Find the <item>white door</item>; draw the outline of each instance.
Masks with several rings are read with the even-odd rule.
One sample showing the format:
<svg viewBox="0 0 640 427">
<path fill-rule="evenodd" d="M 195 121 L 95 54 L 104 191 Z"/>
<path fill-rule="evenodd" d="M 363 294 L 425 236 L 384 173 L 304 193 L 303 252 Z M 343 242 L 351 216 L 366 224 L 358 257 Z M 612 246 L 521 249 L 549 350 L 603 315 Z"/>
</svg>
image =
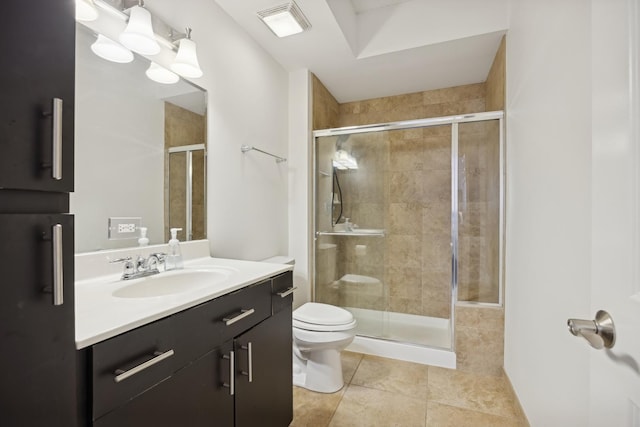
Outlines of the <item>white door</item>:
<svg viewBox="0 0 640 427">
<path fill-rule="evenodd" d="M 640 0 L 592 0 L 592 78 L 593 100 L 592 133 L 592 274 L 591 317 L 598 310 L 606 310 L 612 316 L 618 337 L 614 346 L 611 350 L 596 350 L 589 347 L 585 340 L 585 351 L 591 351 L 590 394 L 590 425 L 613 427 L 633 426 L 640 427 L 640 135 L 639 80 L 640 42 L 639 36 Z"/>
</svg>

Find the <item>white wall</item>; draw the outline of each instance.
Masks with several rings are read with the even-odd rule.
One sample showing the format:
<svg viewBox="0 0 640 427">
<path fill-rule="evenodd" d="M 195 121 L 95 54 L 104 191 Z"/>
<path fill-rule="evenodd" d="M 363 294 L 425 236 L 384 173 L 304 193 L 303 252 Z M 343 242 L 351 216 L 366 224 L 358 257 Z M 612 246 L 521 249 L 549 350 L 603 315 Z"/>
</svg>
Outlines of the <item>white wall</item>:
<svg viewBox="0 0 640 427">
<path fill-rule="evenodd" d="M 75 191 L 70 198 L 70 210 L 75 216 L 75 252 L 82 252 L 136 246 L 137 240 L 107 240 L 108 217 L 141 217 L 143 226 L 148 228 L 148 236 L 152 243 L 161 243 L 164 239 L 164 100 L 156 94 L 158 84 L 147 79 L 143 73 L 149 65 L 138 60 L 127 64 L 113 64 L 91 53 L 89 46 L 96 38 L 87 30 L 82 29 L 77 32 L 76 42 L 75 165 Z"/>
<path fill-rule="evenodd" d="M 249 144 L 281 156 L 286 156 L 288 147 L 288 73 L 252 39 L 212 0 L 148 0 L 144 3 L 151 11 L 176 28 L 193 27 L 192 39 L 197 43 L 199 61 L 205 76 L 192 81 L 208 90 L 208 204 L 207 227 L 213 256 L 255 260 L 286 253 L 288 249 L 288 226 L 287 191 L 288 163 L 276 164 L 274 159 L 257 152 L 241 153 L 241 144 Z"/>
<path fill-rule="evenodd" d="M 566 318 L 589 316 L 591 232 L 590 194 L 591 160 L 590 2 L 582 0 L 512 0 L 510 7 L 510 28 L 507 39 L 507 196 L 505 338 L 505 367 L 532 426 L 588 426 L 589 367 L 588 352 L 567 332 Z"/>
<path fill-rule="evenodd" d="M 311 98 L 311 82 L 309 70 L 303 69 L 290 73 L 289 88 L 289 117 L 290 123 L 289 144 L 289 248 L 290 254 L 296 258 L 296 266 L 294 270 L 294 285 L 298 288 L 294 295 L 294 304 L 295 308 L 311 299 L 310 276 L 312 269 L 310 262 L 310 244 L 309 240 L 311 225 L 310 199 L 312 192 L 310 179 L 311 161 Z"/>
</svg>

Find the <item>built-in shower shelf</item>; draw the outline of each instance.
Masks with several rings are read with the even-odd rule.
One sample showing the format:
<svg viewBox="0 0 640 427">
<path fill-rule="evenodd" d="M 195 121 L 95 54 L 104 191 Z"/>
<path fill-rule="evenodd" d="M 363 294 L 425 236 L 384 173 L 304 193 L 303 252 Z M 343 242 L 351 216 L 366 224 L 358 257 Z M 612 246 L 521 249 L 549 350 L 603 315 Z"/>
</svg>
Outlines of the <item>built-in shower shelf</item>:
<svg viewBox="0 0 640 427">
<path fill-rule="evenodd" d="M 316 236 L 346 236 L 369 237 L 385 237 L 385 230 L 381 229 L 359 229 L 352 231 L 344 231 L 322 232 L 316 232 Z"/>
</svg>

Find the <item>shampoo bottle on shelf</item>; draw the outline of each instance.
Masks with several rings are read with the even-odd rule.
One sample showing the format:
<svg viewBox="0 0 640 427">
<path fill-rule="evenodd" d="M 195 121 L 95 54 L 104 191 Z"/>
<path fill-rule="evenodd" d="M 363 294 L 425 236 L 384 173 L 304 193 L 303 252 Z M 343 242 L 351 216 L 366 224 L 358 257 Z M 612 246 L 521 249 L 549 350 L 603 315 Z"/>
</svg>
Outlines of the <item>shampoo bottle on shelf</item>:
<svg viewBox="0 0 640 427">
<path fill-rule="evenodd" d="M 182 228 L 170 228 L 171 238 L 168 243 L 169 244 L 168 253 L 165 259 L 165 270 L 183 269 L 183 261 L 181 253 L 181 249 L 177 237 L 177 232 L 182 230 Z"/>
</svg>

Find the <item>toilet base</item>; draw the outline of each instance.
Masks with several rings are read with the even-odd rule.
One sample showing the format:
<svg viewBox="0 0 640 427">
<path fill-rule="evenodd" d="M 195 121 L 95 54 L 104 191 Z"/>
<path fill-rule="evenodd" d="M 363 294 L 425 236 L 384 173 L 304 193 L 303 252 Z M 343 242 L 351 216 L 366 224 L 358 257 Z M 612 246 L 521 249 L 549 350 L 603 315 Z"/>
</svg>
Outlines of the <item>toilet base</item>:
<svg viewBox="0 0 640 427">
<path fill-rule="evenodd" d="M 323 393 L 333 393 L 339 391 L 344 385 L 340 355 L 340 351 L 333 349 L 328 349 L 317 351 L 308 352 L 306 351 L 302 352 L 295 348 L 293 350 L 293 384 L 297 386 L 305 388 L 312 391 Z"/>
</svg>

